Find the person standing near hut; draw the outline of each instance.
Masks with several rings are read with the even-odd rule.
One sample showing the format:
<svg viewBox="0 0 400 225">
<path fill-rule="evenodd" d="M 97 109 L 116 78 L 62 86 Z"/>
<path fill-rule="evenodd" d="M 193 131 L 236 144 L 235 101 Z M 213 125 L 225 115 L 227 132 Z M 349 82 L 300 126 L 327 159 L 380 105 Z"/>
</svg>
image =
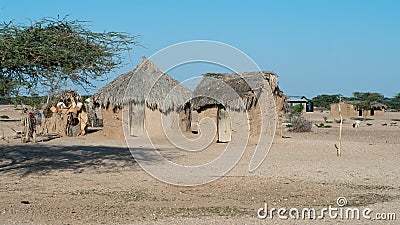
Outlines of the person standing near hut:
<svg viewBox="0 0 400 225">
<path fill-rule="evenodd" d="M 22 137 L 21 142 L 24 143 L 31 141 L 36 142 L 36 120 L 34 114 L 31 112 L 29 112 L 27 116 L 23 118 L 23 124 L 25 128 L 25 132 L 24 130 L 25 135 L 26 136 Z"/>
<path fill-rule="evenodd" d="M 88 122 L 88 116 L 84 109 L 83 103 L 82 103 L 80 99 L 79 99 L 77 104 L 76 104 L 78 111 L 78 118 L 80 126 L 80 133 L 77 135 L 85 135 L 86 133 L 86 129 Z"/>
</svg>

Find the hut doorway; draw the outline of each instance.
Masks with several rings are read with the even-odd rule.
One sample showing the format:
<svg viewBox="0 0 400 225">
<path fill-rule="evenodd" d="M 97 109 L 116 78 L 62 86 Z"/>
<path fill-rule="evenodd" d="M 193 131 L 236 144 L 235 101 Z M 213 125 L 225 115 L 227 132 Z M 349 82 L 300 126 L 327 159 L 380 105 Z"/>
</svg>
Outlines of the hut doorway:
<svg viewBox="0 0 400 225">
<path fill-rule="evenodd" d="M 130 103 L 129 106 L 129 125 L 130 135 L 133 136 L 140 136 L 143 134 L 144 130 L 145 107 L 144 104 L 138 104 Z"/>
<path fill-rule="evenodd" d="M 191 131 L 191 127 L 192 115 L 190 102 L 187 102 L 184 107 L 184 108 L 180 113 L 180 128 L 184 130 L 185 132 L 189 132 Z"/>
<path fill-rule="evenodd" d="M 231 123 L 230 116 L 227 110 L 223 107 L 219 107 L 218 109 L 217 116 L 217 123 L 218 129 L 217 127 L 218 133 L 218 142 L 223 143 L 230 142 L 231 140 L 231 134 L 232 132 L 231 127 Z"/>
</svg>

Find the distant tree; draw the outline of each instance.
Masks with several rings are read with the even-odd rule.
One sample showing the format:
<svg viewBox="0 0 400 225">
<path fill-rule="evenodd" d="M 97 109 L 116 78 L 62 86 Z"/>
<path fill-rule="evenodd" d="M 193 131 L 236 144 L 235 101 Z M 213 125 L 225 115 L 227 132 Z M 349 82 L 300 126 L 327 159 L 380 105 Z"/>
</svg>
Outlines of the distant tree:
<svg viewBox="0 0 400 225">
<path fill-rule="evenodd" d="M 384 103 L 384 97 L 383 95 L 379 93 L 375 93 L 365 92 L 366 93 L 360 92 L 354 92 L 353 95 L 355 100 L 356 100 L 355 104 L 357 108 L 363 111 L 364 119 L 366 116 L 366 111 L 369 111 L 371 108 L 373 104 L 380 102 L 380 103 Z"/>
<path fill-rule="evenodd" d="M 0 74 L 0 98 L 4 98 L 4 97 L 8 96 L 13 93 L 17 93 L 17 89 L 18 83 L 15 82 L 12 78 L 5 75 L 1 73 Z"/>
<path fill-rule="evenodd" d="M 400 94 L 399 92 L 396 96 L 387 100 L 388 104 L 391 109 L 395 109 L 400 110 Z"/>
<path fill-rule="evenodd" d="M 341 95 L 340 94 L 330 95 L 322 94 L 324 95 L 319 95 L 313 98 L 312 100 L 313 102 L 315 107 L 321 107 L 326 109 L 330 109 L 330 105 L 334 103 L 338 103 Z"/>
<path fill-rule="evenodd" d="M 15 94 L 18 87 L 22 87 L 30 92 L 39 93 L 43 92 L 52 93 L 63 85 L 69 82 L 84 88 L 91 87 L 93 80 L 98 80 L 104 78 L 104 75 L 117 68 L 121 65 L 123 57 L 122 52 L 130 49 L 135 45 L 140 45 L 135 40 L 138 36 L 132 36 L 125 33 L 115 32 L 107 32 L 97 33 L 90 30 L 84 25 L 88 24 L 84 21 L 72 20 L 65 18 L 45 18 L 35 22 L 30 25 L 15 24 L 11 21 L 0 24 L 0 91 L 1 97 L 7 96 Z"/>
</svg>

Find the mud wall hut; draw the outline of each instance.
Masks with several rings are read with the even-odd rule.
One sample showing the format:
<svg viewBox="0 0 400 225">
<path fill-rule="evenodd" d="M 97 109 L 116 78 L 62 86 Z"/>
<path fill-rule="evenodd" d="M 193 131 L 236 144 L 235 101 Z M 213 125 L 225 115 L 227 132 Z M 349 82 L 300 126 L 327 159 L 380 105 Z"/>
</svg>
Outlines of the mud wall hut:
<svg viewBox="0 0 400 225">
<path fill-rule="evenodd" d="M 362 111 L 358 110 L 357 109 L 355 105 L 347 102 L 343 102 L 339 103 L 334 103 L 330 105 L 330 115 L 333 116 L 339 116 L 339 106 L 340 104 L 341 112 L 342 116 L 349 117 L 357 117 L 361 112 L 361 117 L 362 115 Z"/>
<path fill-rule="evenodd" d="M 384 104 L 378 103 L 371 105 L 371 106 L 370 110 L 364 111 L 360 109 L 357 108 L 356 103 L 357 102 L 340 102 L 342 103 L 335 103 L 330 105 L 330 114 L 333 116 L 339 116 L 339 104 L 340 104 L 342 117 L 343 116 L 347 117 L 370 116 L 375 116 L 379 117 L 384 115 L 386 107 Z"/>
<path fill-rule="evenodd" d="M 266 118 L 261 118 L 261 115 L 272 118 L 271 111 L 267 113 L 261 113 L 260 101 L 264 101 L 269 107 L 273 107 L 273 103 L 267 95 L 271 95 L 275 102 L 274 114 L 276 112 L 276 134 L 281 135 L 282 129 L 282 121 L 284 112 L 287 108 L 286 97 L 278 86 L 278 76 L 270 72 L 248 72 L 239 74 L 224 74 L 212 73 L 204 74 L 201 81 L 194 91 L 194 97 L 191 102 L 192 108 L 197 114 L 197 121 L 193 121 L 193 131 L 199 133 L 197 122 L 207 117 L 212 119 L 217 126 L 217 134 L 214 139 L 219 142 L 227 142 L 231 141 L 232 130 L 230 117 L 227 112 L 227 107 L 231 112 L 243 113 L 247 112 L 250 130 L 250 137 L 258 137 L 261 129 L 261 119 L 268 119 Z M 221 87 L 228 85 L 228 89 L 232 89 L 236 94 L 232 96 L 226 89 Z M 217 95 L 217 99 L 212 97 Z M 240 105 L 242 101 L 245 105 Z"/>
<path fill-rule="evenodd" d="M 369 112 L 369 116 L 376 116 L 381 117 L 379 116 L 384 116 L 385 112 L 385 110 L 387 107 L 387 106 L 381 103 L 376 103 L 371 106 L 371 110 L 369 111 L 367 112 Z"/>
<path fill-rule="evenodd" d="M 190 107 L 189 100 L 191 95 L 191 91 L 181 85 L 167 74 L 163 72 L 151 61 L 143 57 L 143 62 L 131 71 L 121 75 L 94 94 L 93 99 L 94 104 L 102 109 L 103 127 L 103 135 L 115 138 L 124 138 L 123 125 L 127 126 L 130 136 L 140 136 L 144 135 L 146 130 L 151 136 L 163 136 L 163 129 L 167 128 L 178 129 L 185 131 L 190 129 Z M 160 123 L 163 116 L 164 123 Z M 126 114 L 126 118 L 121 117 Z M 170 127 L 162 127 L 166 125 Z"/>
</svg>

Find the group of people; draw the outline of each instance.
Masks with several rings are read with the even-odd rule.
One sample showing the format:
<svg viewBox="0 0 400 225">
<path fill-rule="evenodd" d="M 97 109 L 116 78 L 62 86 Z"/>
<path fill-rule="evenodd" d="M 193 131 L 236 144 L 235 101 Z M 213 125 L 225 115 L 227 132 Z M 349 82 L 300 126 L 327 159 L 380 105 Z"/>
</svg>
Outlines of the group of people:
<svg viewBox="0 0 400 225">
<path fill-rule="evenodd" d="M 56 106 L 55 110 L 59 116 L 64 117 L 66 114 L 66 125 L 65 129 L 66 131 L 66 135 L 70 136 L 74 136 L 73 134 L 73 130 L 74 126 L 80 125 L 80 131 L 78 135 L 85 135 L 86 133 L 86 129 L 88 121 L 88 117 L 85 111 L 83 102 L 82 101 L 80 96 L 75 97 L 77 98 L 72 97 L 65 99 L 61 96 Z"/>
<path fill-rule="evenodd" d="M 82 100 L 81 96 L 72 91 L 64 91 L 57 101 L 48 103 L 48 104 L 42 115 L 40 111 L 35 112 L 31 112 L 26 108 L 24 108 L 21 120 L 22 124 L 24 127 L 24 135 L 22 138 L 23 143 L 32 141 L 36 143 L 36 135 L 57 134 L 61 136 L 67 135 L 68 136 L 74 136 L 85 135 L 88 124 L 88 115 Z"/>
</svg>

